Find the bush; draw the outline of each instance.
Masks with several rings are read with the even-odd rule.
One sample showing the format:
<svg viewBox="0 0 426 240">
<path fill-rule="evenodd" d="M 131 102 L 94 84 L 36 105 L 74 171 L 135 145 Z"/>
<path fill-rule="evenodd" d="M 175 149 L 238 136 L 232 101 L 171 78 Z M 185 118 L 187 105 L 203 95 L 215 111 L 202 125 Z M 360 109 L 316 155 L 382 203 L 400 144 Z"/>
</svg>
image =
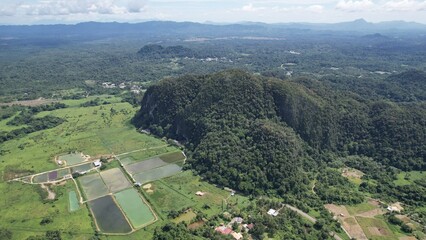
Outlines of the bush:
<svg viewBox="0 0 426 240">
<path fill-rule="evenodd" d="M 53 222 L 53 219 L 50 217 L 45 217 L 40 221 L 40 225 L 45 225 L 49 224 Z"/>
</svg>

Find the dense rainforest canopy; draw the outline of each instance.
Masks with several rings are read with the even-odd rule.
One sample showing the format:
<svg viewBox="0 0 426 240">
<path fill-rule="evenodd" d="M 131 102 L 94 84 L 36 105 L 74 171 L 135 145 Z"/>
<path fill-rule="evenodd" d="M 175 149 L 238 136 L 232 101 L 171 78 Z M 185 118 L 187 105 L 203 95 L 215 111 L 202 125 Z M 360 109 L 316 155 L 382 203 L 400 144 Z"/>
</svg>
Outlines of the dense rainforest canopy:
<svg viewBox="0 0 426 240">
<path fill-rule="evenodd" d="M 232 186 L 243 192 L 254 194 L 272 190 L 279 193 L 298 192 L 307 186 L 307 178 L 304 174 L 303 168 L 317 164 L 317 156 L 328 151 L 341 155 L 361 155 L 371 157 L 380 163 L 407 170 L 426 170 L 426 109 L 422 103 L 399 103 L 387 100 L 368 100 L 355 93 L 335 90 L 319 81 L 301 78 L 290 81 L 252 75 L 238 70 L 230 70 L 209 75 L 183 77 L 163 80 L 148 89 L 142 101 L 142 107 L 133 122 L 139 127 L 148 128 L 155 134 L 186 141 L 192 156 L 192 168 L 208 179 L 219 184 Z M 403 81 L 398 81 L 397 76 L 393 76 L 393 81 L 401 84 L 407 80 L 407 74 L 417 76 L 422 73 L 405 73 Z M 415 83 L 408 81 L 413 87 Z"/>
</svg>

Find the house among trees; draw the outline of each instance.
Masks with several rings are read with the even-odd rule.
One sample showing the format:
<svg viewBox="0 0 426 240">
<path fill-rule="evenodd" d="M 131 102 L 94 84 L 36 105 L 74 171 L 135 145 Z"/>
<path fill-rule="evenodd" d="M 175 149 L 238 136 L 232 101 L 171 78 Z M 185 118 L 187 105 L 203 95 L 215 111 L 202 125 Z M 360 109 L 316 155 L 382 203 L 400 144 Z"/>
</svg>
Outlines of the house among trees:
<svg viewBox="0 0 426 240">
<path fill-rule="evenodd" d="M 232 233 L 233 231 L 232 229 L 226 226 L 218 226 L 220 227 L 217 227 L 216 226 L 215 231 L 220 233 L 224 235 L 228 235 Z"/>
<path fill-rule="evenodd" d="M 275 217 L 276 216 L 277 216 L 279 212 L 277 210 L 273 209 L 269 209 L 267 213 L 268 214 Z"/>
</svg>

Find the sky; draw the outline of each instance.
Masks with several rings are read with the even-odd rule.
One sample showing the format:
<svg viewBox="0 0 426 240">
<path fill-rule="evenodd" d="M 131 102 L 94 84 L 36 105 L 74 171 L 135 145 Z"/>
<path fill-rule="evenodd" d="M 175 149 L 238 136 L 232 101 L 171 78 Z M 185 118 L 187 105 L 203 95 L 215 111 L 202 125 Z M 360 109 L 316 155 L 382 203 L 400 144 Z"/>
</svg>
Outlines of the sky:
<svg viewBox="0 0 426 240">
<path fill-rule="evenodd" d="M 388 1 L 378 0 L 0 0 L 0 24 L 41 24 L 74 23 L 90 21 L 96 21 L 109 22 L 113 21 L 122 22 L 139 22 L 151 20 L 164 20 L 202 22 L 233 23 L 246 21 L 272 23 L 305 22 L 320 23 L 331 23 L 347 21 L 363 18 L 370 22 L 376 22 L 397 20 L 412 21 L 426 24 L 426 0 L 392 0 Z"/>
</svg>

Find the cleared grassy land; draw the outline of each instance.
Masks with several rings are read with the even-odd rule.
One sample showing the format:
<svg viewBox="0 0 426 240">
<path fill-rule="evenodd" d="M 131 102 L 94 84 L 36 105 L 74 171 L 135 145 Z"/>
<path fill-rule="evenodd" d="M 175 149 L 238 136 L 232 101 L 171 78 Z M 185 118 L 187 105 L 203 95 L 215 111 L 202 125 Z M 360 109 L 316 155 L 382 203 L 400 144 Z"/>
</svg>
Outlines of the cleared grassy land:
<svg viewBox="0 0 426 240">
<path fill-rule="evenodd" d="M 397 186 L 401 186 L 408 185 L 414 183 L 415 180 L 426 179 L 426 171 L 410 171 L 408 172 L 402 172 L 397 175 L 397 180 L 394 181 L 394 182 Z"/>
<path fill-rule="evenodd" d="M 168 163 L 172 163 L 186 159 L 185 158 L 185 157 L 181 151 L 177 152 L 175 152 L 166 154 L 159 156 L 160 159 Z"/>
<path fill-rule="evenodd" d="M 121 161 L 126 165 L 140 161 L 142 161 L 146 159 L 166 153 L 170 152 L 174 152 L 177 150 L 176 147 L 170 146 L 162 146 L 151 149 L 148 149 L 131 153 L 121 156 L 120 157 Z"/>
<path fill-rule="evenodd" d="M 126 215 L 129 219 L 134 228 L 139 228 L 151 222 L 155 219 L 153 214 L 150 210 L 148 206 L 144 203 L 141 197 L 135 189 L 131 188 L 126 190 L 119 192 L 114 195 L 118 203 L 123 210 Z"/>
<path fill-rule="evenodd" d="M 36 189 L 41 187 L 38 185 L 32 185 L 15 182 L 10 184 L 0 183 L 0 192 L 8 194 L 2 194 L 0 205 L 0 212 L 1 226 L 10 229 L 13 233 L 14 239 L 26 239 L 31 236 L 42 235 L 46 231 L 50 230 L 67 229 L 62 232 L 62 239 L 89 239 L 93 234 L 93 229 L 91 225 L 92 220 L 89 216 L 89 212 L 85 207 L 73 212 L 69 212 L 69 204 L 68 191 L 75 191 L 75 185 L 71 182 L 67 182 L 66 185 L 53 187 L 53 191 L 57 192 L 58 200 L 54 202 L 44 203 L 41 200 Z M 40 221 L 46 217 L 50 217 L 54 222 L 43 226 L 40 225 Z"/>
<path fill-rule="evenodd" d="M 176 218 L 171 221 L 175 223 L 184 222 L 188 224 L 192 221 L 191 220 L 195 218 L 196 216 L 196 214 L 191 210 L 187 212 L 182 214 Z"/>
<path fill-rule="evenodd" d="M 162 218 L 166 219 L 169 212 L 173 210 L 179 210 L 190 207 L 194 206 L 196 202 L 177 190 L 170 187 L 166 185 L 161 181 L 156 181 L 151 183 L 153 192 L 145 194 L 149 200 L 151 204 L 155 207 Z"/>
<path fill-rule="evenodd" d="M 66 161 L 67 165 L 74 165 L 80 163 L 84 161 L 84 158 L 81 157 L 81 153 L 70 153 L 72 154 L 68 154 L 59 156 L 59 160 Z"/>
<path fill-rule="evenodd" d="M 200 176 L 194 176 L 191 171 L 186 171 L 177 174 L 173 176 L 161 180 L 163 183 L 195 202 L 195 205 L 191 207 L 203 212 L 209 216 L 218 214 L 227 208 L 224 199 L 228 199 L 225 201 L 230 205 L 246 206 L 249 202 L 248 198 L 238 195 L 230 196 L 230 192 L 226 191 L 206 182 L 200 180 Z M 200 197 L 195 195 L 196 191 L 201 191 L 205 193 L 205 195 Z M 207 209 L 203 208 L 207 205 L 209 208 Z"/>
<path fill-rule="evenodd" d="M 376 218 L 370 218 L 356 217 L 357 220 L 359 224 L 368 238 L 374 240 L 380 240 L 384 239 L 391 240 L 397 240 L 398 238 L 391 230 L 387 224 L 383 220 Z"/>
<path fill-rule="evenodd" d="M 354 205 L 346 206 L 346 208 L 351 215 L 355 215 L 361 213 L 376 209 L 377 207 L 367 202 L 363 203 Z"/>
</svg>

